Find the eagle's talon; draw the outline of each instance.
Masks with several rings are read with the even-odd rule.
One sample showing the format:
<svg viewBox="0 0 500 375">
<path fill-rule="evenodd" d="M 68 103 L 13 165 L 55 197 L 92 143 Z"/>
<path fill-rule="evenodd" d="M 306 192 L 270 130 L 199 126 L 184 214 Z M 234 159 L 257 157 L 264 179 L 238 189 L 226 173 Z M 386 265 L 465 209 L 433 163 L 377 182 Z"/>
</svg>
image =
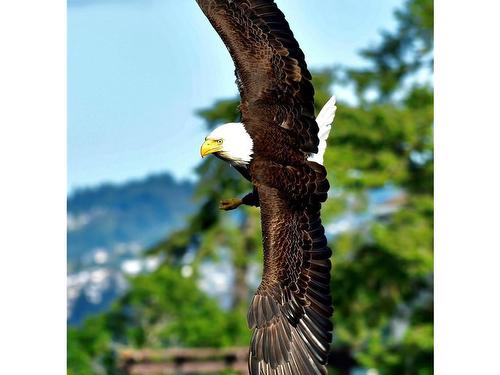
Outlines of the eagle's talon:
<svg viewBox="0 0 500 375">
<path fill-rule="evenodd" d="M 226 211 L 235 209 L 241 205 L 242 204 L 242 200 L 237 198 L 231 198 L 233 199 L 222 200 L 220 203 L 219 208 Z"/>
</svg>

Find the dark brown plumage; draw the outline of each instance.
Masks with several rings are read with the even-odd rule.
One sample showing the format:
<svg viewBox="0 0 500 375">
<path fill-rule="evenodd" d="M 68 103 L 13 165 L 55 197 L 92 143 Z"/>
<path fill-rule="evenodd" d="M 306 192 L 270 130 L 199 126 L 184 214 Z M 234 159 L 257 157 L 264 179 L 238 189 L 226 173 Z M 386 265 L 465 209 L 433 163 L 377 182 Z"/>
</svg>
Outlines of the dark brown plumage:
<svg viewBox="0 0 500 375">
<path fill-rule="evenodd" d="M 314 92 L 304 56 L 283 14 L 272 0 L 196 0 L 226 45 L 235 63 L 237 82 L 240 92 L 242 122 L 253 140 L 253 159 L 244 172 L 254 185 L 255 190 L 242 200 L 244 204 L 260 205 L 264 248 L 264 268 L 263 279 L 252 301 L 248 314 L 248 323 L 253 332 L 249 357 L 249 368 L 252 375 L 327 374 L 326 364 L 331 338 L 332 325 L 330 319 L 333 311 L 330 290 L 331 251 L 328 247 L 320 217 L 321 203 L 326 200 L 329 187 L 325 168 L 321 165 L 307 160 L 309 154 L 318 151 L 318 127 L 314 115 Z"/>
</svg>

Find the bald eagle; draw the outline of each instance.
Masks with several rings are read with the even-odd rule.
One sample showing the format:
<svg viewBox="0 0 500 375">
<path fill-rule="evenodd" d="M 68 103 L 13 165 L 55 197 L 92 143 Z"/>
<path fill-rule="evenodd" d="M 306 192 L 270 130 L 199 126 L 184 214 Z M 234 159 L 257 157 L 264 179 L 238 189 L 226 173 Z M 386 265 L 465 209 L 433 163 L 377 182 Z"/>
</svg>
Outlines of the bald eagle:
<svg viewBox="0 0 500 375">
<path fill-rule="evenodd" d="M 322 164 L 327 140 L 336 109 L 334 96 L 329 100 L 318 116 L 314 117 L 314 90 L 304 56 L 283 14 L 272 0 L 196 0 L 200 7 L 227 47 L 236 67 L 236 80 L 241 98 L 240 108 L 241 122 L 224 124 L 214 129 L 206 138 L 201 147 L 201 157 L 212 154 L 228 162 L 253 184 L 253 191 L 241 199 L 237 198 L 221 201 L 221 209 L 232 210 L 243 204 L 260 207 L 264 250 L 264 266 L 262 280 L 253 298 L 247 317 L 249 326 L 253 331 L 249 354 L 249 371 L 251 375 L 292 375 L 325 374 L 332 329 L 330 318 L 333 311 L 330 288 L 331 251 L 328 247 L 320 217 L 321 203 L 326 200 L 329 187 L 326 170 Z"/>
</svg>

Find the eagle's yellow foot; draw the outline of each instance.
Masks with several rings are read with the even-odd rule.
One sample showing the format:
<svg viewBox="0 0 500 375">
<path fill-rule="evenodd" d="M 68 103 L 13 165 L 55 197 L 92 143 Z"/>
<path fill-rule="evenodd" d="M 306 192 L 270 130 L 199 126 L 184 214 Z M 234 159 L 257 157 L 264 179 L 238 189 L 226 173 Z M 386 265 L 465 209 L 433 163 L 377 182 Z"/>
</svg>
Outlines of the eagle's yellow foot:
<svg viewBox="0 0 500 375">
<path fill-rule="evenodd" d="M 235 209 L 241 205 L 242 204 L 242 200 L 238 198 L 231 198 L 233 199 L 222 200 L 220 203 L 219 208 L 226 211 Z"/>
</svg>

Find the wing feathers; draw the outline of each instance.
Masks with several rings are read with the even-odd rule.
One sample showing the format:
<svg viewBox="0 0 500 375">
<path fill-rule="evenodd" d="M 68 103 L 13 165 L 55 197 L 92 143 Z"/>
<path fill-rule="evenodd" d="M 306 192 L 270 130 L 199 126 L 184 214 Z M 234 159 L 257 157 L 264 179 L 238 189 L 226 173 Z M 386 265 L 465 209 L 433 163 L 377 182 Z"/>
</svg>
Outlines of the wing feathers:
<svg viewBox="0 0 500 375">
<path fill-rule="evenodd" d="M 235 64 L 238 87 L 240 91 L 242 120 L 248 128 L 257 131 L 262 126 L 280 126 L 292 130 L 296 139 L 296 148 L 308 153 L 318 151 L 318 126 L 314 118 L 314 89 L 311 83 L 311 75 L 307 68 L 304 56 L 283 14 L 272 0 L 197 0 L 198 4 L 222 39 L 228 49 Z"/>
<path fill-rule="evenodd" d="M 263 227 L 273 226 L 271 232 L 275 237 L 268 239 L 274 246 L 265 246 L 265 262 L 268 266 L 265 270 L 263 281 L 252 301 L 249 311 L 249 324 L 254 330 L 250 351 L 249 368 L 251 375 L 284 375 L 307 374 L 318 375 L 327 373 L 326 365 L 330 343 L 332 326 L 330 318 L 333 311 L 330 290 L 331 250 L 326 245 L 326 239 L 318 211 L 308 207 L 304 212 L 283 212 L 283 207 L 273 207 L 273 222 L 268 222 L 267 216 L 263 214 Z M 263 213 L 269 209 L 269 197 L 259 191 Z M 268 264 L 281 265 L 279 272 L 276 268 L 269 268 Z M 272 260 L 273 255 L 279 259 Z"/>
</svg>

